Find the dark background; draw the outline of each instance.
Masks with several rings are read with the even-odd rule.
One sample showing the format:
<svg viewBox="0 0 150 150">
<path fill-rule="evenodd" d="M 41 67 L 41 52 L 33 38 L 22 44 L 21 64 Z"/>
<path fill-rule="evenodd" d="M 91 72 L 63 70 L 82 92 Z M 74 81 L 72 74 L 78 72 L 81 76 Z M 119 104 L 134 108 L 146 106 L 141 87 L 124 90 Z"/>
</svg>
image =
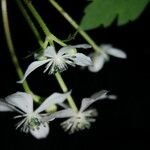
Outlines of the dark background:
<svg viewBox="0 0 150 150">
<path fill-rule="evenodd" d="M 52 149 L 56 150 L 63 149 L 70 149 L 74 148 L 83 149 L 99 149 L 103 146 L 108 147 L 117 147 L 121 148 L 129 144 L 142 146 L 142 148 L 146 147 L 150 144 L 148 143 L 150 131 L 149 114 L 150 98 L 149 94 L 150 80 L 149 60 L 150 54 L 150 38 L 149 40 L 150 31 L 149 24 L 150 4 L 138 19 L 123 26 L 119 27 L 116 26 L 116 20 L 112 25 L 106 29 L 102 27 L 88 32 L 91 37 L 99 44 L 107 43 L 124 50 L 128 56 L 128 60 L 123 60 L 111 57 L 111 61 L 105 64 L 103 70 L 96 74 L 88 72 L 87 70 L 80 71 L 80 68 L 68 68 L 70 69 L 62 74 L 62 75 L 68 86 L 71 91 L 79 107 L 82 98 L 87 97 L 99 90 L 104 89 L 111 91 L 111 93 L 118 95 L 118 100 L 114 101 L 106 100 L 93 105 L 98 109 L 99 113 L 96 123 L 94 123 L 89 131 L 88 130 L 70 135 L 64 132 L 59 126 L 60 120 L 51 123 L 51 131 L 47 139 L 39 140 L 34 139 L 30 134 L 27 135 L 15 130 L 14 125 L 16 122 L 11 118 L 15 115 L 11 113 L 0 113 L 0 144 L 3 150 L 12 149 L 12 150 L 21 149 L 40 149 L 45 150 Z M 35 51 L 39 48 L 37 42 L 14 1 L 8 1 L 9 16 L 14 44 L 22 67 L 24 71 L 33 59 L 33 57 L 26 59 L 25 57 Z M 7 48 L 2 27 L 2 23 L 0 23 L 0 97 L 4 97 L 17 91 L 22 91 L 22 86 L 15 83 L 18 79 Z M 62 39 L 66 39 L 69 34 L 76 32 L 62 16 L 45 0 L 37 0 L 32 2 L 33 3 L 44 19 L 52 32 Z M 36 70 L 28 77 L 28 81 L 33 91 L 38 94 L 46 97 L 55 91 L 60 92 L 61 91 L 54 77 L 42 73 L 43 67 L 40 69 Z M 86 0 L 57 0 L 65 9 L 68 12 L 79 22 L 83 14 L 83 9 L 87 4 Z M 74 40 L 69 43 L 72 44 L 85 43 L 84 39 L 78 34 Z M 89 49 L 84 53 L 90 53 Z"/>
</svg>

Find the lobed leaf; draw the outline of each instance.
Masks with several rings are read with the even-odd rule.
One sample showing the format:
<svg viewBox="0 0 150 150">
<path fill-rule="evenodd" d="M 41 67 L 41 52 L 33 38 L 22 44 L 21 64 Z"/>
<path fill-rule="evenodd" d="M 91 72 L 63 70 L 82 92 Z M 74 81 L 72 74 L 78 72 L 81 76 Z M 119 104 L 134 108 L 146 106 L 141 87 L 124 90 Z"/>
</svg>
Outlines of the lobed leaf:
<svg viewBox="0 0 150 150">
<path fill-rule="evenodd" d="M 150 1 L 150 0 L 94 0 L 84 9 L 85 14 L 82 19 L 80 24 L 81 26 L 84 30 L 88 30 L 96 28 L 102 25 L 105 27 L 106 27 L 110 26 L 115 19 L 117 19 L 117 24 L 118 26 L 123 25 L 129 22 L 129 21 L 133 21 L 138 18 L 145 8 Z"/>
</svg>

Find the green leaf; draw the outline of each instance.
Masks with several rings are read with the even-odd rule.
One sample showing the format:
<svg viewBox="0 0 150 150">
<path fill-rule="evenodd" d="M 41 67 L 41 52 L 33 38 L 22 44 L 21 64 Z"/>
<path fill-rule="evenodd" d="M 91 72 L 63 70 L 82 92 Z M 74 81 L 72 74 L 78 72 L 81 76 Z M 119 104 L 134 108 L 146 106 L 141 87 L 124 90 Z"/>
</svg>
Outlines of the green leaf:
<svg viewBox="0 0 150 150">
<path fill-rule="evenodd" d="M 133 21 L 138 18 L 145 8 L 150 1 L 150 0 L 93 0 L 85 9 L 85 13 L 84 17 L 83 17 L 80 25 L 84 30 L 88 30 L 96 28 L 102 25 L 105 27 L 107 27 L 111 25 L 113 21 L 117 18 L 117 22 L 118 26 L 123 25 L 129 22 L 129 21 Z"/>
</svg>

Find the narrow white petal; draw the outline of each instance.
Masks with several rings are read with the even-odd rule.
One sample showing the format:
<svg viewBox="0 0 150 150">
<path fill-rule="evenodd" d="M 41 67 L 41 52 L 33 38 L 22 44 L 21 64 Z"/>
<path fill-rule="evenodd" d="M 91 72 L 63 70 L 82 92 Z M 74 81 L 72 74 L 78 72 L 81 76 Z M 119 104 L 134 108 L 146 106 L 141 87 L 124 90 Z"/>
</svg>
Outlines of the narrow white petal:
<svg viewBox="0 0 150 150">
<path fill-rule="evenodd" d="M 26 113 L 30 113 L 33 112 L 33 103 L 32 96 L 29 94 L 22 92 L 17 92 L 15 93 L 10 95 L 5 98 L 6 102 L 18 108 Z"/>
<path fill-rule="evenodd" d="M 82 112 L 86 109 L 93 103 L 95 102 L 95 99 L 87 98 L 83 98 L 82 103 L 81 101 L 81 106 L 79 111 Z"/>
<path fill-rule="evenodd" d="M 47 60 L 37 61 L 32 62 L 27 69 L 22 80 L 21 80 L 16 83 L 23 83 L 23 82 L 31 72 L 32 72 L 39 67 L 45 64 L 50 61 L 48 58 Z"/>
<path fill-rule="evenodd" d="M 26 122 L 26 118 L 22 119 L 24 120 L 19 121 L 16 125 L 16 129 L 17 129 Z"/>
<path fill-rule="evenodd" d="M 0 110 L 1 112 L 5 112 L 5 111 L 15 111 L 23 115 L 22 115 L 19 116 L 23 116 L 24 115 L 24 112 L 21 111 L 21 110 L 10 104 L 9 104 L 7 102 L 3 102 L 2 103 L 0 102 L 0 104 L 1 106 L 0 106 Z M 2 104 L 2 105 L 1 104 Z M 7 106 L 6 106 L 7 105 Z"/>
<path fill-rule="evenodd" d="M 87 56 L 81 53 L 77 53 L 75 56 L 77 57 L 75 58 L 74 59 L 75 64 L 85 67 L 83 66 L 87 66 L 92 65 L 92 61 L 91 61 L 90 57 Z"/>
<path fill-rule="evenodd" d="M 56 52 L 54 47 L 52 46 L 48 46 L 44 51 L 44 56 L 49 57 L 55 57 L 56 56 Z"/>
<path fill-rule="evenodd" d="M 106 96 L 107 92 L 106 90 L 101 90 L 103 91 L 98 92 L 91 96 L 91 98 L 84 98 L 81 103 L 80 113 L 81 112 L 82 112 L 86 109 L 93 103 L 99 100 L 102 100 L 108 97 Z"/>
<path fill-rule="evenodd" d="M 6 103 L 2 101 L 4 100 L 0 99 L 0 111 L 3 112 L 8 111 L 12 111 L 14 110 L 10 107 L 8 107 L 10 106 Z"/>
<path fill-rule="evenodd" d="M 127 56 L 125 52 L 119 49 L 112 48 L 107 50 L 107 54 L 112 55 L 112 56 L 124 59 L 128 58 L 127 57 Z"/>
<path fill-rule="evenodd" d="M 112 56 L 124 59 L 128 58 L 127 57 L 127 56 L 125 52 L 119 49 L 115 48 L 114 48 L 110 45 L 103 45 L 102 47 L 106 53 Z"/>
<path fill-rule="evenodd" d="M 80 48 L 87 49 L 92 47 L 88 44 L 77 44 L 79 45 L 75 45 L 71 47 L 78 48 Z"/>
<path fill-rule="evenodd" d="M 80 44 L 76 45 L 73 45 L 72 47 L 72 45 L 64 47 L 63 47 L 59 50 L 58 55 L 62 56 L 63 54 L 67 53 L 73 49 L 77 48 L 81 48 L 86 49 L 91 48 L 91 46 L 87 44 Z"/>
<path fill-rule="evenodd" d="M 100 47 L 101 50 L 104 51 L 107 49 L 113 48 L 112 47 L 112 45 L 110 44 L 101 44 Z"/>
<path fill-rule="evenodd" d="M 39 139 L 46 138 L 48 136 L 49 132 L 49 127 L 47 123 L 43 124 L 45 125 L 41 124 L 39 127 L 39 128 L 40 129 L 30 130 L 30 132 L 35 138 Z"/>
<path fill-rule="evenodd" d="M 67 53 L 73 49 L 75 49 L 71 46 L 67 46 L 63 47 L 59 50 L 57 54 L 60 56 L 61 56 Z"/>
<path fill-rule="evenodd" d="M 108 95 L 107 98 L 111 100 L 116 100 L 118 96 L 116 95 Z"/>
<path fill-rule="evenodd" d="M 50 61 L 46 66 L 45 71 L 44 69 L 44 73 L 50 68 L 53 62 L 54 61 Z"/>
<path fill-rule="evenodd" d="M 68 109 L 70 107 L 68 105 L 63 103 L 59 103 L 58 105 L 62 107 L 64 109 Z"/>
<path fill-rule="evenodd" d="M 46 122 L 48 122 L 52 120 L 52 119 L 59 118 L 66 118 L 71 117 L 76 115 L 76 114 L 73 110 L 68 108 L 69 109 L 63 109 L 65 110 L 58 111 L 48 116 L 47 116 L 44 118 Z"/>
<path fill-rule="evenodd" d="M 71 92 L 68 92 L 64 94 L 59 93 L 55 93 L 48 97 L 48 98 L 34 111 L 39 113 L 45 110 L 49 107 L 54 104 L 61 103 L 69 96 Z"/>
<path fill-rule="evenodd" d="M 69 109 L 65 109 L 57 112 L 53 114 L 52 115 L 56 118 L 66 118 L 71 117 L 75 115 L 76 115 L 76 111 L 75 113 L 72 109 L 68 108 Z"/>
<path fill-rule="evenodd" d="M 104 58 L 103 54 L 96 54 L 98 55 L 94 54 L 96 55 L 93 54 L 93 57 L 91 54 L 91 58 L 93 62 L 93 64 L 92 65 L 88 67 L 89 71 L 93 72 L 97 72 L 101 70 L 103 67 L 105 62 L 105 58 Z"/>
<path fill-rule="evenodd" d="M 101 90 L 101 91 L 94 93 L 90 98 L 98 100 L 107 98 L 108 96 L 107 95 L 108 91 L 106 90 Z"/>
<path fill-rule="evenodd" d="M 67 118 L 75 115 L 76 114 L 72 109 L 68 108 L 69 109 L 66 109 L 56 112 L 50 115 L 53 116 L 55 118 Z"/>
<path fill-rule="evenodd" d="M 65 60 L 66 64 L 68 64 L 72 66 L 73 67 L 75 67 L 75 65 L 72 59 L 72 61 L 69 60 Z"/>
</svg>

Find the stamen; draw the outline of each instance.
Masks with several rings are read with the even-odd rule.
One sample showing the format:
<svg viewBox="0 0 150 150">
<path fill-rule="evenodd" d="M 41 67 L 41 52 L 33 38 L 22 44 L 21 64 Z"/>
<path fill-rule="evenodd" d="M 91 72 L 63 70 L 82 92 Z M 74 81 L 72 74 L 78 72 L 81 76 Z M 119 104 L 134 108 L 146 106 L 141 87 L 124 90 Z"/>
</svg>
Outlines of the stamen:
<svg viewBox="0 0 150 150">
<path fill-rule="evenodd" d="M 84 130 L 85 129 L 89 129 L 91 127 L 91 123 L 94 122 L 95 122 L 95 118 L 92 118 L 96 116 L 96 114 L 97 114 L 95 109 L 91 109 L 93 110 L 89 110 L 82 112 L 77 113 L 76 115 L 61 123 L 62 128 L 66 131 L 70 130 L 69 134 L 70 133 L 71 134 L 75 132 L 76 131 Z"/>
</svg>

